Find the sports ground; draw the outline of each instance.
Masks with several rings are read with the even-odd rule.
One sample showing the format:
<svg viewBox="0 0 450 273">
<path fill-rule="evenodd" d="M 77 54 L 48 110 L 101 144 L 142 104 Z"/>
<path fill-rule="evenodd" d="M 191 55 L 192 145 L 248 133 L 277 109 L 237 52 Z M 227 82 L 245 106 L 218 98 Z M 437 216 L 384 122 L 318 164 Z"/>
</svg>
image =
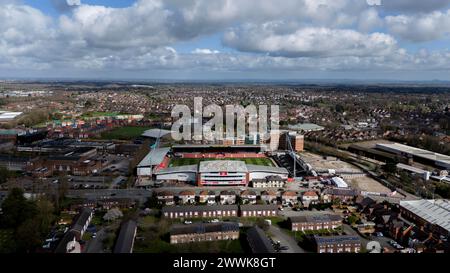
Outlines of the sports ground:
<svg viewBox="0 0 450 273">
<path fill-rule="evenodd" d="M 188 165 L 193 165 L 198 164 L 202 161 L 219 160 L 236 160 L 243 161 L 247 164 L 257 165 L 268 166 L 274 166 L 273 162 L 268 158 L 175 158 L 170 161 L 169 167 L 174 167 Z"/>
</svg>

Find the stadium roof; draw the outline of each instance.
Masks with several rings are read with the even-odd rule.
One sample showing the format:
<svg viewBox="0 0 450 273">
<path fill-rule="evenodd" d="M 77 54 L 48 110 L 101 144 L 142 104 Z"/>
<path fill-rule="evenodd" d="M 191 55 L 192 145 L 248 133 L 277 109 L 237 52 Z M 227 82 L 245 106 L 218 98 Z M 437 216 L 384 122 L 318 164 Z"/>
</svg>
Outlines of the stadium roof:
<svg viewBox="0 0 450 273">
<path fill-rule="evenodd" d="M 199 167 L 199 172 L 247 172 L 247 167 L 244 161 L 228 160 L 214 160 L 212 161 L 204 161 L 200 162 Z"/>
<path fill-rule="evenodd" d="M 157 175 L 167 174 L 185 172 L 193 172 L 197 173 L 198 169 L 198 165 L 196 164 L 194 165 L 188 165 L 173 167 L 157 170 L 155 173 Z"/>
<path fill-rule="evenodd" d="M 161 138 L 167 135 L 172 133 L 173 132 L 169 130 L 159 129 L 151 129 L 147 130 L 141 135 L 145 137 L 156 138 Z"/>
<path fill-rule="evenodd" d="M 376 144 L 377 148 L 392 152 L 394 151 L 398 153 L 405 153 L 414 156 L 433 161 L 438 165 L 446 168 L 450 168 L 450 156 L 445 155 L 413 147 L 397 143 L 387 144 L 382 143 L 380 144 Z"/>
<path fill-rule="evenodd" d="M 288 128 L 292 130 L 307 131 L 315 131 L 324 130 L 324 127 L 320 126 L 316 124 L 310 123 L 302 123 L 304 124 L 289 125 Z"/>
<path fill-rule="evenodd" d="M 150 151 L 150 153 L 145 156 L 143 160 L 139 163 L 137 167 L 146 167 L 159 165 L 164 159 L 164 158 L 170 150 L 170 148 L 166 147 L 168 148 L 157 148 Z"/>
<path fill-rule="evenodd" d="M 289 174 L 288 170 L 285 168 L 275 167 L 269 166 L 257 165 L 247 164 L 247 170 L 250 172 L 264 172 L 280 174 Z"/>
<path fill-rule="evenodd" d="M 405 201 L 400 201 L 400 206 L 415 214 L 421 218 L 433 224 L 437 225 L 446 230 L 450 232 L 450 202 L 447 200 L 429 200 L 421 199 L 423 200 Z"/>
</svg>

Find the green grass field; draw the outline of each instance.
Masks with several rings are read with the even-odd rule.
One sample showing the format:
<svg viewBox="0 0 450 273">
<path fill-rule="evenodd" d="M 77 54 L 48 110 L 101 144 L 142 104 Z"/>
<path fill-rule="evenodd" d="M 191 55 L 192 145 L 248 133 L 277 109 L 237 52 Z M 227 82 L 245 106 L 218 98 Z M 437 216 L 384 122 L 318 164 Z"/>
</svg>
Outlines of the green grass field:
<svg viewBox="0 0 450 273">
<path fill-rule="evenodd" d="M 147 127 L 139 127 L 125 126 L 127 127 L 122 127 L 114 129 L 110 131 L 102 133 L 101 136 L 102 139 L 106 139 L 125 140 L 130 140 L 140 136 L 142 133 L 151 128 Z"/>
<path fill-rule="evenodd" d="M 257 165 L 268 166 L 274 166 L 274 165 L 270 159 L 266 158 L 228 158 L 224 159 L 220 158 L 221 159 L 207 158 L 175 158 L 177 159 L 172 159 L 169 165 L 170 167 L 174 167 L 188 165 L 193 165 L 198 164 L 202 161 L 221 160 L 236 160 L 243 161 L 247 164 Z"/>
</svg>

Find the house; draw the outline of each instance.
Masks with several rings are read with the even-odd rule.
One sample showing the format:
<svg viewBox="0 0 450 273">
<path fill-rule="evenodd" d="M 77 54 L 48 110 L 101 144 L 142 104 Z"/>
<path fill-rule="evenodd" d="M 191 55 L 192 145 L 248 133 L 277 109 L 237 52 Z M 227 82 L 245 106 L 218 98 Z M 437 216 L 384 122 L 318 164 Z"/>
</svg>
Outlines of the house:
<svg viewBox="0 0 450 273">
<path fill-rule="evenodd" d="M 242 204 L 256 204 L 256 199 L 257 197 L 256 192 L 247 190 L 246 190 L 242 192 L 241 192 L 240 196 Z"/>
<path fill-rule="evenodd" d="M 199 203 L 203 204 L 214 205 L 216 202 L 216 196 L 214 191 L 208 191 L 204 190 L 199 193 Z"/>
<path fill-rule="evenodd" d="M 194 204 L 195 202 L 195 192 L 190 190 L 183 190 L 185 191 L 181 191 L 178 195 L 178 199 L 181 204 Z"/>
<path fill-rule="evenodd" d="M 314 191 L 307 191 L 302 194 L 302 202 L 305 207 L 309 206 L 311 204 L 315 204 L 319 202 L 319 198 L 318 194 Z"/>
<path fill-rule="evenodd" d="M 72 226 L 71 231 L 74 231 L 76 235 L 76 240 L 81 240 L 81 239 L 85 232 L 93 216 L 93 210 L 89 208 L 83 208 L 80 213 L 76 216 L 74 223 Z"/>
<path fill-rule="evenodd" d="M 126 209 L 134 207 L 136 204 L 137 203 L 133 200 L 129 198 L 110 198 L 106 199 L 103 199 L 98 202 L 98 206 L 104 209 L 108 210 L 112 208 L 115 208 Z"/>
<path fill-rule="evenodd" d="M 222 205 L 229 204 L 235 204 L 236 202 L 236 196 L 235 192 L 231 191 L 221 191 L 220 194 L 220 202 Z"/>
<path fill-rule="evenodd" d="M 247 233 L 247 241 L 249 245 L 252 252 L 252 253 L 257 254 L 271 253 L 275 253 L 275 250 L 273 246 L 268 237 L 261 228 L 255 226 L 251 228 L 250 228 Z"/>
<path fill-rule="evenodd" d="M 158 204 L 163 205 L 169 205 L 167 206 L 173 205 L 175 204 L 174 199 L 174 195 L 172 192 L 168 191 L 161 191 L 163 192 L 159 192 L 157 195 Z"/>
<path fill-rule="evenodd" d="M 219 223 L 197 223 L 189 225 L 182 225 L 178 224 L 171 226 L 170 231 L 170 243 L 173 244 L 185 243 L 200 242 L 218 241 L 223 240 L 235 240 L 239 239 L 239 226 L 237 222 L 221 222 Z"/>
<path fill-rule="evenodd" d="M 162 208 L 162 216 L 172 219 L 183 218 L 196 218 L 219 217 L 238 217 L 238 205 L 214 205 L 212 206 L 170 206 Z"/>
<path fill-rule="evenodd" d="M 134 220 L 129 220 L 121 225 L 120 231 L 114 248 L 113 253 L 132 253 L 137 230 L 137 224 Z"/>
<path fill-rule="evenodd" d="M 339 215 L 333 214 L 318 214 L 316 215 L 309 215 L 305 216 L 289 217 L 288 220 L 292 231 L 318 230 L 327 229 L 335 229 L 342 226 L 342 219 Z"/>
<path fill-rule="evenodd" d="M 282 188 L 285 186 L 286 180 L 279 176 L 267 176 L 266 178 L 258 179 L 253 179 L 252 182 L 252 186 L 255 188 Z"/>
<path fill-rule="evenodd" d="M 298 204 L 298 197 L 296 192 L 290 191 L 285 191 L 281 196 L 283 206 L 294 205 Z"/>
<path fill-rule="evenodd" d="M 70 231 L 66 233 L 58 244 L 54 252 L 57 253 L 65 253 L 63 254 L 70 253 L 81 253 L 81 246 L 79 242 L 77 240 L 77 233 L 74 231 Z"/>
<path fill-rule="evenodd" d="M 315 235 L 313 238 L 316 246 L 317 253 L 359 253 L 361 250 L 361 242 L 359 237 L 350 235 L 330 236 L 319 236 Z"/>
<path fill-rule="evenodd" d="M 261 200 L 266 203 L 269 204 L 276 204 L 277 202 L 277 192 L 268 190 L 270 191 L 263 191 L 261 194 Z"/>
<path fill-rule="evenodd" d="M 342 188 L 326 188 L 322 193 L 322 200 L 332 202 L 336 200 L 338 200 L 342 202 L 347 202 L 345 203 L 351 202 L 360 194 L 357 190 L 349 188 L 346 189 Z"/>
<path fill-rule="evenodd" d="M 278 209 L 277 205 L 272 204 L 270 205 L 241 205 L 240 208 L 240 216 L 243 217 L 268 217 L 277 216 L 278 210 Z"/>
</svg>

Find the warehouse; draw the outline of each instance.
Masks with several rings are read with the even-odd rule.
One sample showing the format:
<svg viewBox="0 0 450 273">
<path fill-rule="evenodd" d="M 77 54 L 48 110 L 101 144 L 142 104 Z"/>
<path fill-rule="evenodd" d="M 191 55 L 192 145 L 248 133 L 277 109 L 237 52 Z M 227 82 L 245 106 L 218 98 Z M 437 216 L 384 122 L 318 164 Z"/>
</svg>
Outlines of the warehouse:
<svg viewBox="0 0 450 273">
<path fill-rule="evenodd" d="M 409 157 L 418 162 L 431 165 L 443 169 L 450 170 L 450 156 L 444 155 L 421 149 L 401 144 L 395 143 L 390 144 L 377 144 L 376 148 L 392 153 L 400 155 Z"/>
<path fill-rule="evenodd" d="M 421 227 L 425 227 L 428 231 L 434 232 L 440 235 L 448 237 L 450 234 L 450 202 L 447 200 L 415 200 L 413 201 L 400 201 L 400 212 L 403 217 L 412 221 L 417 225 Z"/>
</svg>

